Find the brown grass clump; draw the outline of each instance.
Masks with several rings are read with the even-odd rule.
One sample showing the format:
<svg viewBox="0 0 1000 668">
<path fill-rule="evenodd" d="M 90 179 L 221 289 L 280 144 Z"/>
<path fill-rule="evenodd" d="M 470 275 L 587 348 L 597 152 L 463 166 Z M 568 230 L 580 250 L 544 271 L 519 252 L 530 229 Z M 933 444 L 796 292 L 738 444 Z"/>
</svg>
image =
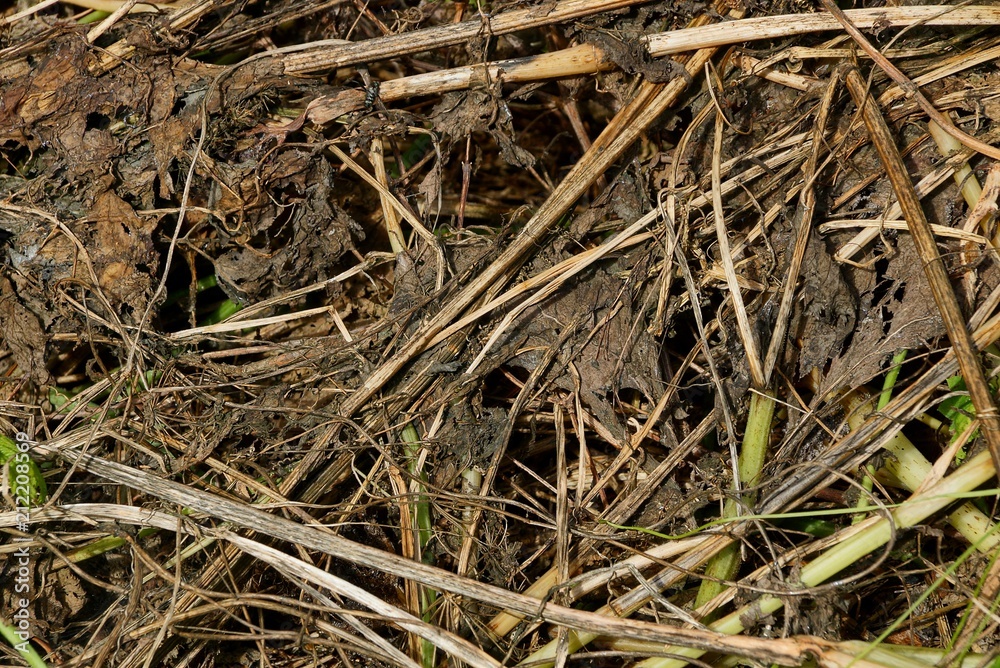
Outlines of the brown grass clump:
<svg viewBox="0 0 1000 668">
<path fill-rule="evenodd" d="M 0 21 L 0 239 L 4 256 L 0 294 L 4 498 L 0 618 L 6 663 L 36 666 L 416 666 L 681 665 L 970 666 L 996 662 L 999 581 L 994 470 L 1000 465 L 998 195 L 999 8 L 989 5 L 864 6 L 567 0 L 521 3 L 210 0 L 155 4 L 113 0 L 48 1 L 11 8 Z"/>
</svg>

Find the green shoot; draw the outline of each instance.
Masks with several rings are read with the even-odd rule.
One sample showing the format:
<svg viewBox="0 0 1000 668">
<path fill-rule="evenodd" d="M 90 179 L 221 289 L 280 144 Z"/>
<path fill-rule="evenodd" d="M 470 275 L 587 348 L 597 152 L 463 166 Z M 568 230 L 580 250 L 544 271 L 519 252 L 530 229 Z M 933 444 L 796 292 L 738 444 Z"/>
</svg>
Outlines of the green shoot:
<svg viewBox="0 0 1000 668">
<path fill-rule="evenodd" d="M 227 298 L 219 303 L 215 309 L 198 324 L 201 326 L 206 326 L 221 323 L 244 308 L 232 300 Z"/>
<path fill-rule="evenodd" d="M 417 497 L 413 504 L 413 512 L 417 543 L 418 556 L 425 564 L 434 564 L 433 555 L 426 549 L 433 535 L 433 526 L 429 499 L 426 495 L 426 474 L 418 469 L 420 438 L 415 428 L 411 422 L 403 429 L 402 437 L 411 475 L 420 480 Z M 425 622 L 429 622 L 439 594 L 436 590 L 420 586 L 420 614 Z M 425 639 L 421 639 L 421 662 L 424 668 L 434 668 L 436 661 L 436 645 Z"/>
<path fill-rule="evenodd" d="M 32 668 L 48 668 L 47 664 L 30 642 L 22 641 L 15 629 L 4 622 L 0 620 L 0 633 L 7 641 L 21 656 L 28 664 Z"/>
<path fill-rule="evenodd" d="M 47 487 L 41 470 L 28 454 L 25 448 L 6 436 L 0 434 L 0 466 L 6 466 L 6 481 L 13 496 L 18 506 L 38 507 L 43 505 L 48 499 Z"/>
<path fill-rule="evenodd" d="M 960 375 L 949 377 L 947 381 L 950 390 L 954 392 L 963 392 L 963 394 L 948 397 L 938 405 L 938 411 L 949 421 L 949 444 L 953 443 L 972 423 L 975 419 L 975 411 L 970 396 L 964 393 L 966 389 L 964 380 Z M 961 449 L 956 455 L 956 464 L 960 464 L 966 457 L 965 449 Z M 994 394 L 997 390 L 997 379 L 995 378 L 989 384 Z M 972 436 L 973 440 L 978 434 L 978 430 Z"/>
<path fill-rule="evenodd" d="M 739 478 L 745 487 L 752 488 L 758 484 L 765 461 L 771 434 L 771 425 L 776 405 L 772 397 L 757 393 L 752 393 L 748 421 L 738 462 Z M 738 572 L 741 563 L 739 542 L 734 542 L 715 555 L 705 568 L 705 578 L 701 583 L 694 607 L 699 608 L 722 592 L 727 587 L 726 582 L 733 580 Z M 737 518 L 756 503 L 756 496 L 753 492 L 743 493 L 741 501 L 734 498 L 727 499 L 723 511 L 723 518 Z"/>
<path fill-rule="evenodd" d="M 98 10 L 94 10 L 77 20 L 78 25 L 88 25 L 102 20 L 110 16 L 110 13 Z"/>
<path fill-rule="evenodd" d="M 904 349 L 895 354 L 892 360 L 893 364 L 886 374 L 883 384 L 883 389 L 879 397 L 876 410 L 881 410 L 889 403 L 903 363 L 908 355 L 908 351 Z M 873 477 L 874 467 L 866 466 L 864 475 L 861 482 L 862 488 L 865 493 L 859 499 L 856 507 L 860 511 L 851 522 L 855 524 L 864 520 L 864 511 L 869 508 L 868 495 L 872 492 L 874 485 Z"/>
</svg>

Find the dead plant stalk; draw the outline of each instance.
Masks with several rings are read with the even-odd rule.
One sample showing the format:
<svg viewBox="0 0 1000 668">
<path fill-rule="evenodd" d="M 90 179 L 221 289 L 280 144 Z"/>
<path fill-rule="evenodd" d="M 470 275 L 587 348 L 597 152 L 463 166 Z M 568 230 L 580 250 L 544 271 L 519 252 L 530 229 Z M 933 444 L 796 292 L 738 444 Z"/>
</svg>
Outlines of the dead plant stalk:
<svg viewBox="0 0 1000 668">
<path fill-rule="evenodd" d="M 379 95 L 387 102 L 485 86 L 493 82 L 513 83 L 572 77 L 614 68 L 615 64 L 601 49 L 592 44 L 581 44 L 554 52 L 464 66 L 382 81 Z M 823 14 L 796 14 L 737 20 L 715 25 L 686 28 L 647 36 L 644 40 L 649 56 L 659 58 L 703 48 L 716 47 L 763 39 L 779 39 L 800 34 L 841 29 L 834 17 Z M 861 27 L 871 27 L 886 19 L 897 26 L 924 25 L 990 25 L 1000 23 L 1000 7 L 914 7 L 849 10 L 846 14 Z M 345 113 L 364 108 L 364 91 L 344 90 L 336 94 L 318 97 L 309 104 L 305 114 L 309 121 L 321 125 L 331 122 Z M 354 43 L 345 40 L 329 41 L 330 56 L 342 66 L 388 57 L 387 41 L 396 41 L 397 35 Z M 761 68 L 751 70 L 755 74 L 803 90 L 818 82 L 814 79 Z M 295 54 L 285 58 L 285 67 L 294 69 Z M 743 60 L 751 66 L 760 62 L 744 55 Z M 413 41 L 419 41 L 421 36 L 408 33 Z M 966 58 L 965 67 L 973 66 Z"/>
<path fill-rule="evenodd" d="M 881 69 L 903 90 L 907 97 L 911 97 L 917 101 L 923 111 L 945 131 L 964 145 L 994 159 L 1000 159 L 1000 150 L 980 141 L 957 128 L 946 115 L 936 109 L 915 84 L 868 41 L 855 24 L 832 0 L 822 0 L 823 6 L 842 24 L 844 29 L 875 63 Z"/>
<path fill-rule="evenodd" d="M 297 523 L 247 504 L 160 477 L 154 474 L 60 446 L 68 443 L 51 442 L 36 446 L 40 454 L 58 455 L 72 462 L 81 469 L 173 504 L 207 514 L 265 535 L 403 578 L 414 580 L 435 589 L 450 592 L 489 604 L 504 607 L 520 614 L 580 631 L 584 629 L 595 631 L 599 634 L 683 644 L 705 650 L 737 654 L 783 665 L 797 665 L 805 658 L 803 645 L 798 642 L 751 638 L 729 638 L 713 632 L 678 628 L 653 623 L 616 619 L 545 602 L 484 583 L 343 538 L 325 530 Z M 199 531 L 256 553 L 266 546 L 223 529 L 199 526 Z M 426 629 L 415 630 L 426 638 Z"/>
<path fill-rule="evenodd" d="M 1000 417 L 978 358 L 978 353 L 946 271 L 928 222 L 888 126 L 874 102 L 869 99 L 866 83 L 856 69 L 851 69 L 846 76 L 847 86 L 856 104 L 862 108 L 863 119 L 893 187 L 904 216 L 923 263 L 925 273 L 974 405 L 996 469 L 1000 471 Z"/>
<path fill-rule="evenodd" d="M 646 0 L 565 0 L 544 10 L 534 7 L 506 12 L 493 16 L 481 12 L 476 18 L 456 24 L 445 25 L 392 35 L 362 42 L 345 44 L 340 40 L 307 43 L 286 49 L 282 57 L 285 72 L 294 76 L 325 71 L 354 64 L 371 62 L 464 43 L 484 35 L 499 35 L 567 21 L 597 13 L 607 12 L 641 3 Z"/>
</svg>

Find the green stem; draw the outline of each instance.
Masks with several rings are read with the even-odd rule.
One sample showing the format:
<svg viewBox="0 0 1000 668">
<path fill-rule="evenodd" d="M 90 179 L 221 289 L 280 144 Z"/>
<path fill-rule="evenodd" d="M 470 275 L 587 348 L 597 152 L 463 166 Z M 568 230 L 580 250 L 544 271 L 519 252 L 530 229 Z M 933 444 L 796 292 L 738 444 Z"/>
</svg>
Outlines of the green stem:
<svg viewBox="0 0 1000 668">
<path fill-rule="evenodd" d="M 240 311 L 244 307 L 228 298 L 221 302 L 214 310 L 199 323 L 200 326 L 206 326 L 220 323 Z"/>
<path fill-rule="evenodd" d="M 110 16 L 110 13 L 98 10 L 94 10 L 89 13 L 77 21 L 78 25 L 88 25 L 102 20 Z"/>
<path fill-rule="evenodd" d="M 0 633 L 28 664 L 32 668 L 48 668 L 47 664 L 30 642 L 21 640 L 16 629 L 0 620 Z"/>
<path fill-rule="evenodd" d="M 882 410 L 889 402 L 900 372 L 902 364 L 905 360 L 908 354 L 908 350 L 903 349 L 894 356 L 892 360 L 893 365 L 886 374 L 883 384 L 883 389 L 880 395 L 877 405 L 876 410 Z"/>
<path fill-rule="evenodd" d="M 201 278 L 196 281 L 195 292 L 200 293 L 217 286 L 218 284 L 217 276 L 214 273 Z M 187 288 L 182 288 L 169 293 L 167 298 L 162 307 L 170 306 L 180 301 L 189 297 L 191 291 Z"/>
<path fill-rule="evenodd" d="M 426 474 L 418 469 L 420 438 L 415 428 L 411 422 L 402 430 L 402 439 L 406 456 L 409 461 L 409 472 L 416 479 L 420 480 L 417 497 L 413 503 L 413 512 L 417 541 L 418 559 L 427 564 L 433 564 L 433 557 L 425 549 L 431 540 L 433 533 L 432 518 L 429 498 L 426 494 Z M 433 607 L 438 597 L 438 592 L 430 588 L 421 586 L 419 595 L 421 608 L 420 613 L 425 622 L 430 622 Z M 426 668 L 433 668 L 436 662 L 436 648 L 434 644 L 425 639 L 421 639 L 421 663 Z"/>
<path fill-rule="evenodd" d="M 804 588 L 817 586 L 882 547 L 897 533 L 920 522 L 976 489 L 995 475 L 989 453 L 982 452 L 969 460 L 950 475 L 894 508 L 889 521 L 886 517 L 868 519 L 868 526 L 846 530 L 855 531 L 800 571 L 799 582 Z M 889 458 L 879 475 L 889 477 L 911 491 L 917 489 L 929 476 L 932 466 L 903 434 L 896 434 L 885 446 Z M 963 503 L 946 518 L 977 550 L 987 553 L 1000 546 L 1000 531 L 988 518 L 970 503 Z M 709 629 L 728 634 L 740 633 L 745 629 L 744 620 L 758 619 L 778 611 L 784 605 L 781 600 L 771 596 L 765 596 L 709 625 Z M 842 400 L 849 415 L 851 428 L 855 429 L 871 413 L 862 408 L 868 399 L 857 393 L 851 393 Z M 527 658 L 524 663 L 536 666 L 551 666 L 556 650 L 556 642 L 551 642 Z M 572 631 L 569 635 L 569 652 L 574 652 L 591 642 L 596 634 Z M 641 668 L 681 668 L 687 661 L 656 658 L 641 662 Z M 696 658 L 705 653 L 701 650 L 672 646 L 664 651 L 680 656 Z"/>
<path fill-rule="evenodd" d="M 870 519 L 867 527 L 849 536 L 803 568 L 798 577 L 802 588 L 816 587 L 885 545 L 899 532 L 917 524 L 951 503 L 957 494 L 974 489 L 992 478 L 994 474 L 989 452 L 982 452 L 930 489 L 909 499 L 891 513 L 891 520 L 883 517 Z M 775 613 L 783 607 L 784 599 L 766 594 L 754 602 L 733 612 L 709 626 L 711 630 L 729 635 L 734 635 L 746 630 L 746 620 L 757 619 Z M 685 660 L 654 658 L 638 663 L 639 668 L 681 668 L 689 663 Z M 704 655 L 704 650 L 685 647 L 669 647 L 664 652 L 694 659 Z M 985 540 L 975 546 L 982 550 Z"/>
<path fill-rule="evenodd" d="M 758 484 L 767 454 L 775 405 L 773 397 L 755 392 L 751 397 L 747 426 L 738 460 L 738 471 L 742 485 L 752 489 Z M 699 608 L 725 590 L 728 582 L 734 579 L 741 565 L 740 544 L 735 541 L 719 552 L 709 561 L 697 595 L 695 607 Z M 723 519 L 737 518 L 756 503 L 756 493 L 745 492 L 740 502 L 734 498 L 727 499 L 723 511 Z"/>
<path fill-rule="evenodd" d="M 908 355 L 908 350 L 902 349 L 892 359 L 892 365 L 886 374 L 883 384 L 883 388 L 877 403 L 876 410 L 881 410 L 889 403 L 903 363 Z M 864 468 L 865 473 L 861 481 L 861 485 L 864 492 L 859 498 L 856 507 L 859 512 L 852 519 L 852 524 L 857 524 L 865 519 L 865 512 L 870 508 L 869 495 L 872 491 L 874 486 L 873 482 L 874 468 L 869 465 Z"/>
</svg>

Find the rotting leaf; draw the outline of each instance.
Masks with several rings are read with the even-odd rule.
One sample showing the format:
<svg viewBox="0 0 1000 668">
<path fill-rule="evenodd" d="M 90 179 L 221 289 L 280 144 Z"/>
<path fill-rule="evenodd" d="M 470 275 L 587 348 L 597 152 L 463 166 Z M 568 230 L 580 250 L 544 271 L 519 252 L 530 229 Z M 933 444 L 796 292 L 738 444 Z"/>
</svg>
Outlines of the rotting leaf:
<svg viewBox="0 0 1000 668">
<path fill-rule="evenodd" d="M 579 333 L 566 348 L 554 384 L 568 391 L 574 391 L 575 383 L 565 365 L 572 361 L 578 373 L 582 399 L 599 420 L 619 437 L 624 437 L 624 428 L 616 404 L 622 389 L 635 390 L 648 401 L 654 401 L 658 395 L 661 375 L 655 341 L 645 328 L 635 326 L 637 310 L 627 289 L 628 283 L 614 274 L 612 269 L 599 268 L 585 274 L 586 278 L 574 282 L 542 304 L 528 309 L 512 330 L 511 336 L 528 335 L 528 340 L 522 347 L 523 353 L 510 360 L 508 364 L 531 371 L 540 361 L 543 351 L 557 342 L 563 329 L 582 315 L 586 316 Z"/>
<path fill-rule="evenodd" d="M 929 296 L 929 289 L 912 241 L 907 236 L 900 236 L 894 256 L 889 259 L 877 284 L 874 271 L 853 269 L 852 273 L 859 282 L 868 277 L 868 282 L 859 298 L 860 316 L 851 336 L 850 344 L 831 362 L 823 390 L 866 382 L 880 372 L 885 361 L 900 349 L 916 347 L 944 335 L 943 326 L 933 301 Z"/>
<path fill-rule="evenodd" d="M 463 138 L 474 132 L 488 132 L 498 144 L 503 158 L 507 163 L 519 167 L 527 167 L 535 164 L 535 158 L 533 154 L 517 144 L 513 130 L 511 113 L 503 99 L 495 91 L 479 90 L 471 90 L 463 93 L 452 93 L 445 95 L 429 117 L 431 121 L 445 132 L 445 135 L 451 142 Z"/>
<path fill-rule="evenodd" d="M 90 247 L 100 289 L 106 294 L 113 306 L 127 304 L 136 312 L 143 312 L 151 295 L 153 280 L 151 274 L 157 264 L 157 255 L 151 239 L 152 226 L 136 214 L 132 208 L 112 190 L 108 190 L 97 196 L 91 212 L 94 223 Z"/>
<path fill-rule="evenodd" d="M 645 32 L 631 34 L 613 35 L 603 31 L 597 30 L 586 33 L 586 39 L 600 48 L 603 55 L 624 71 L 633 74 L 637 73 L 642 75 L 644 79 L 654 83 L 664 83 L 678 76 L 687 76 L 684 67 L 670 58 L 661 58 L 653 59 L 642 45 L 640 38 Z"/>
<path fill-rule="evenodd" d="M 814 368 L 823 368 L 830 359 L 837 357 L 846 338 L 854 331 L 857 315 L 857 300 L 842 274 L 842 269 L 834 261 L 818 236 L 813 233 L 815 237 L 808 245 L 802 271 L 801 303 L 797 336 L 802 342 L 799 360 L 799 377 L 804 376 Z"/>
<path fill-rule="evenodd" d="M 477 412 L 473 407 L 473 402 L 466 400 L 454 401 L 447 412 L 445 420 L 435 440 L 448 455 L 447 463 L 451 466 L 441 469 L 436 484 L 445 484 L 466 469 L 476 468 L 482 471 L 487 469 L 496 449 L 502 445 L 501 440 L 508 426 L 508 412 L 505 408 L 493 407 L 481 408 Z"/>
<path fill-rule="evenodd" d="M 46 337 L 37 316 L 20 302 L 11 282 L 5 277 L 0 277 L 0 320 L 3 324 L 3 340 L 26 377 L 40 384 L 48 383 L 50 377 L 45 365 Z"/>
<path fill-rule="evenodd" d="M 354 239 L 364 239 L 365 232 L 335 201 L 331 184 L 333 177 L 329 164 L 321 157 L 294 150 L 278 150 L 267 164 L 214 165 L 213 175 L 227 181 L 218 190 L 233 207 L 241 200 L 242 221 L 232 230 L 217 224 L 220 236 L 232 238 L 233 244 L 215 259 L 214 265 L 223 288 L 231 298 L 242 303 L 282 291 L 292 280 L 300 284 L 328 278 L 336 274 L 339 259 L 353 247 Z"/>
</svg>

